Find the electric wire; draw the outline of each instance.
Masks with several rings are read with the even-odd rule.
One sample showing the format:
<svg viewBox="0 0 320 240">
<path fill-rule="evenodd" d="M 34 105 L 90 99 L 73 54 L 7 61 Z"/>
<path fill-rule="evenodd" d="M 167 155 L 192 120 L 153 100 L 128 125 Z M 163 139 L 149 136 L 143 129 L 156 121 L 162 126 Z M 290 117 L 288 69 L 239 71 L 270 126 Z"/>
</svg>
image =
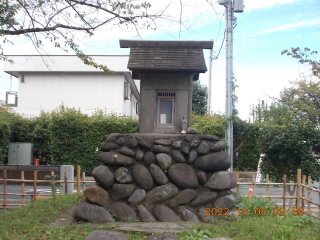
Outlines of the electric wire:
<svg viewBox="0 0 320 240">
<path fill-rule="evenodd" d="M 212 60 L 214 60 L 218 59 L 219 56 L 224 43 L 226 34 L 226 28 L 224 32 L 224 37 L 222 42 L 218 53 Z"/>
<path fill-rule="evenodd" d="M 211 59 L 213 60 L 217 60 L 219 56 L 225 40 L 226 32 L 226 28 L 224 32 L 224 37 L 219 50 L 218 54 Z M 219 28 L 218 35 L 219 37 L 221 23 L 222 21 L 222 20 L 221 18 Z M 224 5 L 225 8 L 227 8 L 227 5 Z M 222 18 L 224 15 L 223 13 Z"/>
<path fill-rule="evenodd" d="M 215 57 L 214 56 L 212 60 L 217 60 L 219 56 L 225 40 L 226 32 L 226 28 L 224 32 L 224 36 L 223 40 L 221 44 L 221 46 L 217 55 Z M 232 19 L 234 20 L 233 24 L 233 28 L 234 30 L 237 25 L 237 18 L 235 17 Z M 221 22 L 220 23 L 221 25 Z M 220 27 L 219 28 L 220 30 Z"/>
</svg>

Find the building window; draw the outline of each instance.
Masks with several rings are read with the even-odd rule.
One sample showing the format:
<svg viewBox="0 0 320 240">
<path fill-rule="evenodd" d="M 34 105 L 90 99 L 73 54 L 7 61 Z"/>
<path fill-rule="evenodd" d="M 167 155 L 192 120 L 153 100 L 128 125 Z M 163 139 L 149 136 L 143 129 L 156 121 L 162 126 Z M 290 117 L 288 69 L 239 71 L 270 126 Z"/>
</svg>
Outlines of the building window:
<svg viewBox="0 0 320 240">
<path fill-rule="evenodd" d="M 158 91 L 158 124 L 161 125 L 170 125 L 168 126 L 174 125 L 175 99 L 175 91 L 167 90 L 160 90 L 162 91 Z"/>
<path fill-rule="evenodd" d="M 124 82 L 124 98 L 125 100 L 129 100 L 129 84 L 126 82 Z"/>
<path fill-rule="evenodd" d="M 6 105 L 13 107 L 17 107 L 18 105 L 18 92 L 10 91 L 12 92 L 6 92 Z"/>
</svg>

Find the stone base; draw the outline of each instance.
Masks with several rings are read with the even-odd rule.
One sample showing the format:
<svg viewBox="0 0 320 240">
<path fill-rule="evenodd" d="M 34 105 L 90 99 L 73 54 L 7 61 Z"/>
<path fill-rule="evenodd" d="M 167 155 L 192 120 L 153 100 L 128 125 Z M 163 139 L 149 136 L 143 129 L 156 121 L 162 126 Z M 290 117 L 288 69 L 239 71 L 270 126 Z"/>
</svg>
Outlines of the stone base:
<svg viewBox="0 0 320 240">
<path fill-rule="evenodd" d="M 88 203 L 77 206 L 73 213 L 74 217 L 93 222 L 113 221 L 109 212 L 116 221 L 171 222 L 189 221 L 194 223 L 201 222 L 208 222 L 213 218 L 208 216 L 213 213 L 217 215 L 226 212 L 235 206 L 242 198 L 229 190 L 236 187 L 236 178 L 233 173 L 227 172 L 231 164 L 229 155 L 224 150 L 226 144 L 215 136 L 192 134 L 162 134 L 150 133 L 122 134 L 112 133 L 101 148 L 101 152 L 98 157 L 101 165 L 94 169 L 92 174 L 97 184 L 86 188 L 84 192 Z M 106 217 L 101 217 L 101 213 L 107 209 Z M 212 212 L 214 208 L 218 210 Z"/>
</svg>

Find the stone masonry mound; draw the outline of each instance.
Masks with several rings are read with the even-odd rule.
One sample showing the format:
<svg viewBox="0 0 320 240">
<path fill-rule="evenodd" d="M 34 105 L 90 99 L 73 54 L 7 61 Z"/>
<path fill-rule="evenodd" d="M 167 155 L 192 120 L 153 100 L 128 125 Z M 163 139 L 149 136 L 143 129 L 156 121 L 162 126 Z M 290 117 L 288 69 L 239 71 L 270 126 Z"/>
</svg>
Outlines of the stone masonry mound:
<svg viewBox="0 0 320 240">
<path fill-rule="evenodd" d="M 102 223 L 115 221 L 172 222 L 184 221 L 193 222 L 205 222 L 213 220 L 208 214 L 213 208 L 217 209 L 216 216 L 220 212 L 230 210 L 241 200 L 240 196 L 230 190 L 236 187 L 236 178 L 233 173 L 227 172 L 231 164 L 229 155 L 224 150 L 226 144 L 215 136 L 192 134 L 122 134 L 112 133 L 101 148 L 102 152 L 97 159 L 102 163 L 93 170 L 92 174 L 97 184 L 85 188 L 86 201 L 78 205 L 73 212 L 73 218 L 91 222 Z"/>
</svg>

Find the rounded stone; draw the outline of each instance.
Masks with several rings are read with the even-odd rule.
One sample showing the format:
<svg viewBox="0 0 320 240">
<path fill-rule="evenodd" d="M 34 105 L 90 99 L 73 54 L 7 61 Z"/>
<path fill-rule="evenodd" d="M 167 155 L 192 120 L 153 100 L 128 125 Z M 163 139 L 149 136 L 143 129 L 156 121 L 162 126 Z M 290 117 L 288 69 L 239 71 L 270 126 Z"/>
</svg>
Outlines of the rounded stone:
<svg viewBox="0 0 320 240">
<path fill-rule="evenodd" d="M 137 220 L 137 216 L 135 212 L 129 205 L 122 203 L 115 203 L 110 206 L 110 211 L 115 217 L 117 219 L 121 221 L 127 222 L 128 221 Z"/>
<path fill-rule="evenodd" d="M 111 215 L 104 207 L 93 204 L 87 203 L 88 202 L 83 202 L 78 205 L 77 205 L 73 211 L 72 216 L 73 214 L 74 219 L 79 219 L 93 223 L 103 223 L 112 222 L 113 220 Z"/>
<path fill-rule="evenodd" d="M 171 153 L 172 159 L 176 161 L 177 162 L 182 163 L 186 163 L 186 160 L 182 153 L 176 150 L 171 150 Z"/>
<path fill-rule="evenodd" d="M 168 153 L 170 152 L 170 148 L 166 146 L 159 145 L 155 145 L 153 149 L 155 151 L 153 152 L 160 153 Z"/>
<path fill-rule="evenodd" d="M 108 165 L 122 165 L 122 166 L 134 164 L 132 163 L 134 162 L 132 158 L 115 152 L 103 152 L 98 155 L 98 160 L 102 163 Z"/>
<path fill-rule="evenodd" d="M 200 222 L 196 214 L 195 214 L 190 210 L 182 206 L 178 206 L 180 207 L 177 207 L 177 211 L 179 212 L 182 217 L 184 221 L 195 223 L 196 223 Z"/>
<path fill-rule="evenodd" d="M 190 134 L 188 134 L 184 136 L 184 140 L 187 142 L 191 142 L 193 140 L 194 136 Z"/>
<path fill-rule="evenodd" d="M 155 222 L 157 221 L 149 211 L 142 205 L 138 205 L 137 210 L 138 208 L 139 216 L 140 217 L 142 222 Z"/>
<path fill-rule="evenodd" d="M 231 166 L 231 162 L 230 157 L 228 153 L 223 151 L 219 151 L 221 152 L 215 152 L 201 157 L 195 160 L 194 165 L 197 168 L 206 172 L 216 171 L 227 170 Z"/>
<path fill-rule="evenodd" d="M 161 233 L 163 234 L 155 235 L 151 236 L 145 239 L 146 240 L 179 240 L 179 237 L 176 235 L 172 233 Z"/>
<path fill-rule="evenodd" d="M 185 146 L 181 148 L 181 152 L 186 155 L 190 154 L 189 153 L 189 147 L 187 146 Z"/>
<path fill-rule="evenodd" d="M 207 182 L 207 180 L 205 172 L 201 171 L 200 171 L 196 173 L 196 176 L 198 180 L 201 184 L 203 184 Z"/>
<path fill-rule="evenodd" d="M 199 146 L 200 142 L 201 141 L 197 138 L 193 139 L 193 140 L 190 144 L 191 147 L 195 148 Z"/>
<path fill-rule="evenodd" d="M 217 208 L 221 208 L 223 209 L 228 208 L 229 210 L 231 209 L 242 200 L 242 197 L 237 193 L 234 193 L 227 195 L 218 199 L 215 201 L 214 206 Z"/>
<path fill-rule="evenodd" d="M 175 185 L 171 184 L 167 184 L 155 188 L 148 192 L 146 197 L 146 201 L 149 203 L 160 203 L 172 198 L 173 197 L 178 194 L 178 189 Z"/>
<path fill-rule="evenodd" d="M 197 156 L 197 151 L 193 150 L 192 150 L 189 155 L 188 162 L 190 164 L 192 164 L 196 159 L 198 155 Z"/>
<path fill-rule="evenodd" d="M 217 199 L 218 195 L 218 193 L 213 191 L 206 191 L 199 194 L 192 202 L 191 200 L 190 206 L 194 207 L 195 206 L 203 205 L 207 203 L 211 202 Z"/>
<path fill-rule="evenodd" d="M 172 182 L 179 187 L 184 189 L 189 188 L 194 188 L 199 186 L 199 184 L 196 176 L 192 168 L 188 165 L 183 163 L 179 163 L 171 166 L 168 171 L 168 175 Z"/>
<path fill-rule="evenodd" d="M 117 137 L 122 135 L 118 133 L 112 133 L 108 135 L 106 142 L 115 142 Z"/>
<path fill-rule="evenodd" d="M 103 188 L 96 184 L 90 186 L 85 188 L 84 191 L 83 190 L 85 196 L 88 200 L 90 202 L 94 204 L 99 205 L 103 207 L 107 207 L 109 203 L 110 196 L 108 192 Z"/>
<path fill-rule="evenodd" d="M 150 150 L 152 149 L 152 145 L 148 142 L 146 140 L 142 140 L 138 143 L 140 147 Z"/>
<path fill-rule="evenodd" d="M 128 170 L 124 167 L 121 167 L 117 169 L 114 174 L 115 176 L 116 181 L 123 184 L 127 183 L 131 183 L 133 180 L 131 175 Z"/>
<path fill-rule="evenodd" d="M 210 150 L 213 152 L 221 151 L 225 149 L 226 147 L 226 142 L 224 141 L 216 141 L 218 142 L 213 142 L 213 143 L 209 145 Z"/>
<path fill-rule="evenodd" d="M 122 147 L 119 152 L 124 155 L 131 157 L 133 157 L 137 154 L 129 148 L 125 147 Z"/>
<path fill-rule="evenodd" d="M 196 199 L 197 194 L 194 190 L 190 189 L 185 189 L 179 193 L 173 198 L 168 202 L 168 205 L 172 208 L 174 208 L 180 205 L 182 205 L 189 204 L 195 197 Z"/>
<path fill-rule="evenodd" d="M 236 187 L 237 185 L 237 180 L 235 174 L 231 172 L 220 171 L 213 174 L 205 185 L 205 187 L 207 187 L 213 190 L 219 190 L 232 189 Z"/>
<path fill-rule="evenodd" d="M 87 238 L 84 240 L 129 240 L 129 238 L 124 234 L 119 232 L 113 231 L 97 230 L 92 232 L 91 232 Z"/>
<path fill-rule="evenodd" d="M 166 146 L 170 146 L 171 144 L 171 140 L 169 139 L 156 139 L 154 143 L 154 144 Z"/>
<path fill-rule="evenodd" d="M 221 197 L 225 197 L 223 196 L 229 195 L 233 193 L 230 189 L 226 189 L 224 190 L 218 191 L 218 195 L 219 199 Z"/>
<path fill-rule="evenodd" d="M 140 150 L 137 150 L 136 155 L 136 160 L 141 161 L 142 161 L 144 156 L 144 152 Z"/>
<path fill-rule="evenodd" d="M 181 221 L 180 217 L 173 211 L 169 208 L 165 206 L 161 205 L 158 205 L 154 210 L 154 214 L 156 218 L 157 219 L 162 222 L 176 222 Z"/>
<path fill-rule="evenodd" d="M 145 190 L 141 189 L 136 189 L 138 190 L 135 190 L 133 194 L 129 197 L 128 201 L 130 205 L 136 205 L 140 203 L 146 196 L 146 194 Z"/>
<path fill-rule="evenodd" d="M 212 223 L 216 221 L 216 216 L 207 214 L 208 213 L 208 209 L 205 207 L 202 207 L 198 208 L 198 215 L 202 222 L 207 223 Z M 213 240 L 209 238 L 209 239 L 203 239 L 206 240 Z"/>
<path fill-rule="evenodd" d="M 153 152 L 147 152 L 145 153 L 143 159 L 144 157 L 144 162 L 146 166 L 148 166 L 153 163 L 154 163 L 156 159 L 155 160 L 155 156 Z"/>
<path fill-rule="evenodd" d="M 120 146 L 126 145 L 124 144 L 128 141 L 123 137 L 121 137 L 117 140 L 117 144 Z"/>
<path fill-rule="evenodd" d="M 171 147 L 174 149 L 180 149 L 182 146 L 182 141 L 176 141 L 172 143 Z"/>
<path fill-rule="evenodd" d="M 163 171 L 167 170 L 171 165 L 172 161 L 172 158 L 168 155 L 164 153 L 161 153 L 156 155 L 156 159 L 158 163 Z"/>
<path fill-rule="evenodd" d="M 128 143 L 130 147 L 135 148 L 138 146 L 138 142 L 136 138 L 130 138 L 129 143 Z"/>
<path fill-rule="evenodd" d="M 101 151 L 105 152 L 109 152 L 108 151 L 117 149 L 119 147 L 116 143 L 112 142 L 106 142 L 102 145 L 101 150 Z"/>
<path fill-rule="evenodd" d="M 114 184 L 112 190 L 111 195 L 112 199 L 117 201 L 120 200 L 129 198 L 131 196 L 135 189 L 135 186 L 132 184 Z"/>
<path fill-rule="evenodd" d="M 98 184 L 106 189 L 110 188 L 114 183 L 114 175 L 107 166 L 103 165 L 99 165 L 99 166 L 95 168 L 92 172 L 92 175 L 95 180 Z"/>
<path fill-rule="evenodd" d="M 154 182 L 153 184 L 153 179 L 150 173 L 146 167 L 140 164 L 136 164 L 133 168 L 132 173 L 132 175 L 136 183 L 142 188 L 147 191 L 152 189 Z"/>
<path fill-rule="evenodd" d="M 163 185 L 168 183 L 168 179 L 167 177 L 160 167 L 154 164 L 151 164 L 150 167 L 150 171 L 153 178 L 156 183 L 160 185 Z"/>
<path fill-rule="evenodd" d="M 207 143 L 203 141 L 199 146 L 197 150 L 198 153 L 202 155 L 208 154 L 210 151 L 209 147 Z"/>
<path fill-rule="evenodd" d="M 187 133 L 190 134 L 198 134 L 199 132 L 197 129 L 190 127 L 187 129 Z"/>
</svg>

